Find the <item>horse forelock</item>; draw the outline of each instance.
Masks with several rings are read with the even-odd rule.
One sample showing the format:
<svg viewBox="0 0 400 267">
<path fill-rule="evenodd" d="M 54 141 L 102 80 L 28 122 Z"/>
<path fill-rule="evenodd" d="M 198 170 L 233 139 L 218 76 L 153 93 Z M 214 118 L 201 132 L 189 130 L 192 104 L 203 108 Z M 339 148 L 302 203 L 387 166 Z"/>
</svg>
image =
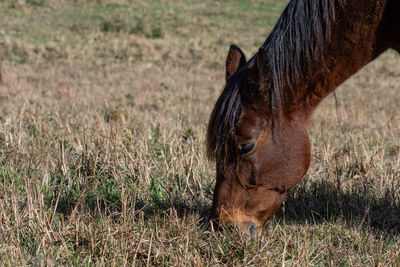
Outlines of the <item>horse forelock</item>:
<svg viewBox="0 0 400 267">
<path fill-rule="evenodd" d="M 235 125 L 241 112 L 241 107 L 242 103 L 241 96 L 241 87 L 247 72 L 246 67 L 244 69 L 233 75 L 228 81 L 223 91 L 217 101 L 210 117 L 207 134 L 207 145 L 208 155 L 210 159 L 217 159 L 217 161 L 225 162 L 236 154 L 236 149 L 234 139 L 235 129 Z"/>
</svg>

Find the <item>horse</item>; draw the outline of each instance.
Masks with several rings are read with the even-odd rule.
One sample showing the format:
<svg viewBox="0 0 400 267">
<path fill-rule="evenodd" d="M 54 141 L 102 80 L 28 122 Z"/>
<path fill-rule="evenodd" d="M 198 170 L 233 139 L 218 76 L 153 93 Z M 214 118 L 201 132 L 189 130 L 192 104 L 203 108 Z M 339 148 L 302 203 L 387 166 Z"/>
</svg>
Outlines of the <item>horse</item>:
<svg viewBox="0 0 400 267">
<path fill-rule="evenodd" d="M 286 7 L 264 43 L 253 57 L 247 60 L 241 49 L 235 45 L 231 45 L 226 60 L 226 84 L 211 113 L 207 131 L 207 146 L 208 156 L 216 163 L 216 180 L 211 211 L 209 218 L 212 226 L 219 227 L 225 224 L 234 225 L 243 231 L 261 231 L 278 210 L 289 192 L 304 176 L 309 168 L 311 153 L 307 126 L 316 107 L 323 99 L 348 78 L 388 49 L 393 49 L 400 53 L 400 33 L 397 27 L 400 26 L 400 0 L 291 0 Z"/>
</svg>

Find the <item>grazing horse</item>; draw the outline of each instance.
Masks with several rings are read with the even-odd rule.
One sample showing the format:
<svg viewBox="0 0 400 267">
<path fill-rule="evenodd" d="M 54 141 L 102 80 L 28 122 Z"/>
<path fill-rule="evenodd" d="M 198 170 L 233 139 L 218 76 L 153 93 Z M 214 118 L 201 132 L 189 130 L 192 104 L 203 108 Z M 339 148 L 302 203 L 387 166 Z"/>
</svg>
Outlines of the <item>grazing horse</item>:
<svg viewBox="0 0 400 267">
<path fill-rule="evenodd" d="M 307 128 L 312 113 L 321 100 L 348 78 L 389 48 L 400 52 L 400 0 L 291 0 L 283 12 L 276 25 L 258 52 L 248 62 L 239 47 L 231 45 L 226 61 L 226 85 L 215 105 L 208 124 L 207 141 L 209 157 L 216 161 L 216 183 L 210 220 L 218 225 L 227 223 L 235 225 L 244 231 L 256 229 L 260 230 L 274 215 L 287 195 L 288 190 L 295 186 L 307 172 L 310 162 L 310 145 Z"/>
</svg>

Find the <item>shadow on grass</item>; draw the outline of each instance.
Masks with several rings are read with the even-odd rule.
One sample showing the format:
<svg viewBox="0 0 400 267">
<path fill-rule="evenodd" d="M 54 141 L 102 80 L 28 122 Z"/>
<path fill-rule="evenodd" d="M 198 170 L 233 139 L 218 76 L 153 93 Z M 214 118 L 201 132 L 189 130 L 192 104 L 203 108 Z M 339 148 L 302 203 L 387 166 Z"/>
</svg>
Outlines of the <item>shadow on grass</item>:
<svg viewBox="0 0 400 267">
<path fill-rule="evenodd" d="M 297 186 L 288 196 L 283 208 L 281 208 L 276 217 L 277 220 L 285 220 L 289 223 L 301 224 L 306 222 L 310 224 L 319 224 L 325 222 L 343 221 L 352 226 L 373 231 L 378 234 L 389 235 L 400 235 L 400 197 L 396 191 L 388 191 L 382 196 L 378 197 L 368 185 L 362 185 L 355 188 L 350 188 L 343 190 L 342 186 L 327 182 L 321 181 L 306 181 Z"/>
<path fill-rule="evenodd" d="M 187 216 L 198 215 L 199 217 L 198 226 L 208 227 L 208 217 L 211 207 L 210 205 L 199 199 L 193 199 L 189 201 L 180 200 L 178 198 L 172 201 L 154 201 L 150 203 L 144 203 L 139 201 L 136 206 L 136 209 L 143 211 L 145 221 L 146 220 L 152 220 L 156 214 L 168 213 L 171 209 L 175 210 L 178 217 L 183 218 Z"/>
<path fill-rule="evenodd" d="M 378 235 L 400 235 L 400 196 L 394 191 L 387 191 L 383 196 L 379 197 L 374 193 L 373 189 L 366 184 L 346 189 L 339 185 L 324 181 L 314 181 L 306 180 L 293 189 L 287 198 L 284 205 L 277 214 L 276 220 L 284 220 L 288 223 L 299 224 L 321 224 L 325 222 L 345 222 L 347 226 L 350 226 L 370 231 Z M 154 202 L 151 204 L 137 204 L 138 208 L 142 205 L 146 220 L 151 220 L 157 212 L 159 214 L 174 208 L 180 218 L 193 214 L 198 214 L 200 218 L 199 224 L 206 228 L 211 205 L 203 201 L 194 199 L 189 202 L 178 199 L 172 202 Z"/>
<path fill-rule="evenodd" d="M 324 181 L 314 181 L 306 180 L 293 189 L 287 198 L 284 205 L 279 211 L 276 216 L 277 221 L 284 220 L 288 223 L 299 224 L 321 224 L 325 222 L 344 222 L 349 226 L 355 227 L 369 231 L 379 235 L 400 235 L 400 196 L 393 191 L 388 191 L 383 196 L 378 197 L 368 185 L 362 185 L 344 190 L 343 186 Z M 176 210 L 178 217 L 181 218 L 192 215 L 199 215 L 200 219 L 199 226 L 208 227 L 208 217 L 211 207 L 209 203 L 199 199 L 193 199 L 186 201 L 177 198 L 172 201 L 154 201 L 150 203 L 137 202 L 136 209 L 142 209 L 144 214 L 145 220 L 153 220 L 155 214 L 161 214 L 166 213 L 172 209 Z"/>
</svg>

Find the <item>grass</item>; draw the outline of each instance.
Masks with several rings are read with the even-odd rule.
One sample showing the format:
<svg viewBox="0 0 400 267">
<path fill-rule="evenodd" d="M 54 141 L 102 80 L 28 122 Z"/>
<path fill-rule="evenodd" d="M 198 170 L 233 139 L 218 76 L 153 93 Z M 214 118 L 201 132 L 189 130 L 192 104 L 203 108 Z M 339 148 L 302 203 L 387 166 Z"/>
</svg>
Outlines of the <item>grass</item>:
<svg viewBox="0 0 400 267">
<path fill-rule="evenodd" d="M 225 228 L 220 234 L 210 231 L 205 224 L 210 207 L 215 176 L 213 164 L 205 157 L 205 129 L 211 109 L 223 86 L 225 57 L 230 43 L 238 43 L 249 56 L 255 52 L 273 26 L 286 2 L 277 0 L 227 1 L 83 1 L 7 1 L 0 2 L 0 54 L 4 83 L 0 88 L 0 231 L 0 261 L 8 265 L 126 265 L 131 266 L 154 265 L 254 265 L 258 266 L 281 265 L 381 266 L 400 264 L 400 117 L 398 113 L 399 56 L 390 50 L 337 89 L 340 129 L 333 96 L 328 97 L 315 112 L 309 129 L 312 142 L 312 164 L 306 177 L 290 194 L 282 209 L 260 237 L 252 237 Z"/>
</svg>

